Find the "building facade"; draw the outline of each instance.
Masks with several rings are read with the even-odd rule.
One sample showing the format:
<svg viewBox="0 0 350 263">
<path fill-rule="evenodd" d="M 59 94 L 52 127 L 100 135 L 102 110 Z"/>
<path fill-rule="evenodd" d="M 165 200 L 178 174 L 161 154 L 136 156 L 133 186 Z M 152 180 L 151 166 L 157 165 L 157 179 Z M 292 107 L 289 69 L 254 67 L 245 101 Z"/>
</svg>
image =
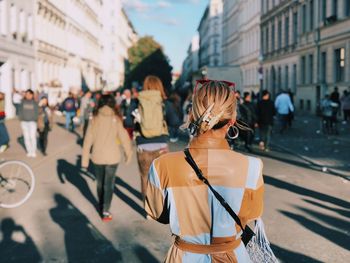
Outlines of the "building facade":
<svg viewBox="0 0 350 263">
<path fill-rule="evenodd" d="M 104 16 L 102 17 L 103 29 L 103 56 L 102 60 L 103 62 L 103 80 L 105 84 L 105 88 L 109 90 L 114 90 L 122 86 L 124 82 L 125 72 L 125 65 L 128 58 L 128 49 L 137 42 L 138 36 L 132 24 L 122 7 L 121 0 L 112 0 L 110 1 L 104 1 L 103 4 Z"/>
<path fill-rule="evenodd" d="M 187 55 L 182 65 L 182 71 L 180 79 L 180 82 L 181 88 L 186 88 L 183 86 L 189 86 L 192 81 L 194 80 L 194 76 L 199 74 L 199 36 L 197 33 L 192 39 L 192 40 L 187 51 Z"/>
<path fill-rule="evenodd" d="M 282 89 L 290 89 L 295 95 L 295 104 L 298 109 L 313 112 L 317 110 L 320 99 L 326 94 L 332 92 L 335 86 L 341 91 L 350 87 L 350 0 L 307 0 L 289 1 L 262 1 L 262 12 L 261 23 L 263 59 L 263 86 L 275 95 Z"/>
<path fill-rule="evenodd" d="M 89 89 L 94 91 L 103 88 L 111 90 L 123 86 L 125 70 L 125 62 L 128 56 L 127 51 L 130 46 L 137 41 L 137 35 L 132 25 L 122 7 L 121 0 L 112 0 L 108 1 L 94 0 L 0 0 L 0 90 L 6 94 L 6 110 L 8 117 L 14 117 L 14 110 L 11 99 L 13 89 L 21 90 L 32 89 L 44 89 L 49 95 L 49 102 L 55 104 L 58 95 L 70 91 L 76 92 Z"/>
<path fill-rule="evenodd" d="M 36 4 L 35 29 L 36 68 L 38 83 L 44 85 L 49 85 L 55 81 L 59 82 L 62 87 L 63 91 L 85 89 L 96 90 L 101 88 L 101 83 L 102 69 L 101 65 L 102 49 L 101 40 L 102 25 L 100 21 L 102 6 L 102 0 L 37 0 Z"/>
<path fill-rule="evenodd" d="M 199 67 L 210 66 L 218 66 L 222 64 L 222 22 L 223 4 L 223 0 L 211 0 L 203 15 L 198 28 L 200 44 L 199 53 Z"/>
<path fill-rule="evenodd" d="M 259 74 L 261 65 L 260 64 L 260 9 L 260 0 L 223 0 L 223 34 L 222 43 L 223 65 L 228 66 L 239 65 L 242 72 L 242 85 L 241 90 L 258 92 L 260 88 L 260 82 L 261 74 Z"/>
<path fill-rule="evenodd" d="M 5 93 L 5 104 L 7 116 L 10 117 L 14 116 L 15 112 L 12 103 L 12 93 L 13 89 L 21 90 L 25 90 L 29 88 L 34 88 L 36 84 L 35 73 L 35 62 L 34 39 L 34 25 L 33 21 L 34 17 L 34 1 L 10 0 L 0 0 L 0 91 Z"/>
</svg>

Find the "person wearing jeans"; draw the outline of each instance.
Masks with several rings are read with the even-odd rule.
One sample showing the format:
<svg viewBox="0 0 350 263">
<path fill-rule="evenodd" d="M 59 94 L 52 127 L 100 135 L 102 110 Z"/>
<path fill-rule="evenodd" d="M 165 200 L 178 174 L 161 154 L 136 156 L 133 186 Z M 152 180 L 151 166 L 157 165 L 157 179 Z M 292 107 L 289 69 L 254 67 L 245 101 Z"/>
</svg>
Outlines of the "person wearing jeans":
<svg viewBox="0 0 350 263">
<path fill-rule="evenodd" d="M 89 162 L 89 156 L 91 150 L 91 158 L 94 168 L 97 181 L 97 191 L 99 206 L 99 210 L 103 221 L 108 221 L 112 220 L 112 215 L 110 212 L 110 208 L 113 194 L 115 175 L 118 165 L 122 158 L 122 153 L 120 147 L 120 143 L 123 149 L 127 164 L 131 161 L 132 151 L 132 145 L 127 132 L 124 128 L 122 121 L 117 115 L 115 111 L 115 102 L 114 97 L 107 95 L 103 95 L 99 100 L 97 109 L 94 112 L 92 119 L 91 119 L 84 139 L 82 161 L 82 169 L 87 169 Z"/>
<path fill-rule="evenodd" d="M 34 99 L 34 92 L 29 89 L 25 92 L 25 96 L 19 108 L 19 118 L 21 122 L 21 126 L 24 138 L 25 147 L 27 152 L 27 157 L 36 157 L 37 144 L 36 131 L 37 133 L 37 128 L 38 110 L 39 112 L 38 105 Z"/>
<path fill-rule="evenodd" d="M 74 131 L 75 127 L 73 120 L 73 119 L 76 115 L 77 109 L 76 105 L 76 101 L 74 97 L 72 92 L 69 92 L 69 94 L 67 98 L 64 101 L 62 105 L 63 105 L 63 109 L 65 112 L 66 119 L 65 128 L 68 130 Z"/>
<path fill-rule="evenodd" d="M 110 209 L 114 189 L 115 181 L 115 176 L 118 166 L 118 164 L 110 165 L 102 165 L 94 164 L 94 168 L 95 174 L 97 181 L 97 192 L 99 203 L 100 208 L 104 211 L 109 211 Z"/>
<path fill-rule="evenodd" d="M 294 107 L 292 103 L 291 99 L 289 95 L 286 91 L 281 91 L 283 92 L 279 95 L 278 95 L 275 101 L 275 108 L 278 115 L 278 117 L 280 124 L 280 134 L 284 134 L 283 133 L 287 128 L 288 120 L 290 112 L 294 113 Z"/>
<path fill-rule="evenodd" d="M 267 90 L 263 90 L 262 93 L 262 100 L 258 102 L 257 107 L 258 122 L 260 133 L 260 141 L 259 146 L 261 150 L 268 151 L 270 142 L 271 135 L 275 112 L 274 102 L 270 99 L 270 94 Z"/>
</svg>

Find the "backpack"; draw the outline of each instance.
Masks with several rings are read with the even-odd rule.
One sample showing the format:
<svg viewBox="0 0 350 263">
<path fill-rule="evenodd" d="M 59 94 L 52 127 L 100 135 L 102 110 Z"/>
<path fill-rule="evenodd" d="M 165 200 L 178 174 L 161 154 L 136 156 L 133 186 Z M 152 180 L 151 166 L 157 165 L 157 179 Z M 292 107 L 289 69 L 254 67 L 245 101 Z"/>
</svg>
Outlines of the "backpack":
<svg viewBox="0 0 350 263">
<path fill-rule="evenodd" d="M 163 135 L 168 135 L 168 129 L 164 117 L 164 111 L 163 106 L 164 108 L 163 100 L 159 91 L 155 90 L 149 90 L 140 92 L 138 99 L 139 99 L 139 107 L 138 107 L 141 119 L 140 127 L 141 129 L 141 133 L 144 137 L 149 138 L 155 137 Z"/>
<path fill-rule="evenodd" d="M 64 104 L 64 107 L 65 111 L 71 111 L 73 109 L 75 105 L 74 106 L 74 101 L 71 99 L 67 99 Z"/>
</svg>

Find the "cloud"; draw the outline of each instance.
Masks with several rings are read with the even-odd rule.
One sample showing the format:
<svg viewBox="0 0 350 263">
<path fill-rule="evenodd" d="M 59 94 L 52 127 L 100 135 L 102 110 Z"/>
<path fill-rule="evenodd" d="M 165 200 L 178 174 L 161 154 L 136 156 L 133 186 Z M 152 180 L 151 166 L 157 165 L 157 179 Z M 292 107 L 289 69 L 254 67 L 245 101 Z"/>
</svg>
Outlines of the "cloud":
<svg viewBox="0 0 350 263">
<path fill-rule="evenodd" d="M 177 19 L 173 18 L 157 17 L 159 18 L 154 18 L 154 20 L 156 20 L 166 25 L 173 26 L 179 26 L 180 24 L 180 23 Z"/>
<path fill-rule="evenodd" d="M 168 8 L 172 6 L 170 2 L 166 1 L 158 1 L 157 4 L 158 7 L 163 8 Z"/>
<path fill-rule="evenodd" d="M 144 13 L 146 13 L 150 11 L 154 8 L 170 8 L 172 5 L 169 1 L 161 0 L 154 3 L 148 3 L 142 0 L 122 0 L 123 6 L 126 10 L 133 12 Z"/>
<path fill-rule="evenodd" d="M 177 0 L 177 3 L 193 4 L 198 4 L 202 1 L 200 0 Z"/>
</svg>

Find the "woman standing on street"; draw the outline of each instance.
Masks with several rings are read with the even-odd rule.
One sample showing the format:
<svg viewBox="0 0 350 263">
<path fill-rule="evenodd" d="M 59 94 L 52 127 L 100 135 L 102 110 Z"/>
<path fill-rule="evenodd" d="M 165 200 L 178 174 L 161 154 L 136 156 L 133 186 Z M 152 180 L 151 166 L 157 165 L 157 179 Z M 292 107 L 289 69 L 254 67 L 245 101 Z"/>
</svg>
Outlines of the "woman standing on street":
<svg viewBox="0 0 350 263">
<path fill-rule="evenodd" d="M 48 134 L 52 127 L 52 115 L 50 107 L 48 105 L 48 98 L 44 96 L 45 97 L 42 97 L 39 103 L 39 113 L 37 125 L 38 125 L 39 139 L 39 145 L 43 155 L 45 156 L 47 155 L 46 151 L 48 142 Z"/>
<path fill-rule="evenodd" d="M 21 122 L 21 126 L 24 138 L 25 147 L 27 152 L 27 156 L 34 158 L 36 157 L 37 143 L 37 129 L 38 111 L 39 111 L 37 102 L 34 99 L 34 92 L 29 88 L 25 93 L 24 99 L 19 107 L 19 118 Z"/>
<path fill-rule="evenodd" d="M 175 241 L 168 253 L 165 262 L 250 262 L 249 256 L 241 239 L 241 229 L 204 183 L 197 177 L 195 172 L 186 160 L 184 152 L 177 152 L 164 155 L 154 161 L 150 169 L 145 205 L 147 213 L 153 218 L 162 223 L 170 223 L 171 232 L 175 237 Z M 262 215 L 264 187 L 262 173 L 262 163 L 260 159 L 246 156 L 231 150 L 225 138 L 227 134 L 231 137 L 237 136 L 238 129 L 234 126 L 236 122 L 236 100 L 232 83 L 218 81 L 204 80 L 199 82 L 203 85 L 194 91 L 192 110 L 190 114 L 190 129 L 194 137 L 189 145 L 189 151 L 195 163 L 202 171 L 204 176 L 238 216 L 243 226 Z"/>
<path fill-rule="evenodd" d="M 94 113 L 92 120 L 90 120 L 84 141 L 83 147 L 82 168 L 87 169 L 89 162 L 90 149 L 92 148 L 91 159 L 93 163 L 97 180 L 97 191 L 101 216 L 103 221 L 108 221 L 112 220 L 112 216 L 109 210 L 110 210 L 114 187 L 115 175 L 118 165 L 122 158 L 122 153 L 119 146 L 121 142 L 126 158 L 126 163 L 130 163 L 132 154 L 132 146 L 128 134 L 124 128 L 122 122 L 115 112 L 115 101 L 113 97 L 109 95 L 102 95 L 99 101 L 98 106 Z"/>
<path fill-rule="evenodd" d="M 138 114 L 134 114 L 136 119 L 139 123 L 138 135 L 136 136 L 137 152 L 137 156 L 141 178 L 141 192 L 143 197 L 145 197 L 148 177 L 148 172 L 152 161 L 168 151 L 168 129 L 166 123 L 166 115 L 165 117 L 166 110 L 164 102 L 167 98 L 161 80 L 155 76 L 147 76 L 144 82 L 143 89 L 138 96 L 139 103 Z"/>
</svg>

